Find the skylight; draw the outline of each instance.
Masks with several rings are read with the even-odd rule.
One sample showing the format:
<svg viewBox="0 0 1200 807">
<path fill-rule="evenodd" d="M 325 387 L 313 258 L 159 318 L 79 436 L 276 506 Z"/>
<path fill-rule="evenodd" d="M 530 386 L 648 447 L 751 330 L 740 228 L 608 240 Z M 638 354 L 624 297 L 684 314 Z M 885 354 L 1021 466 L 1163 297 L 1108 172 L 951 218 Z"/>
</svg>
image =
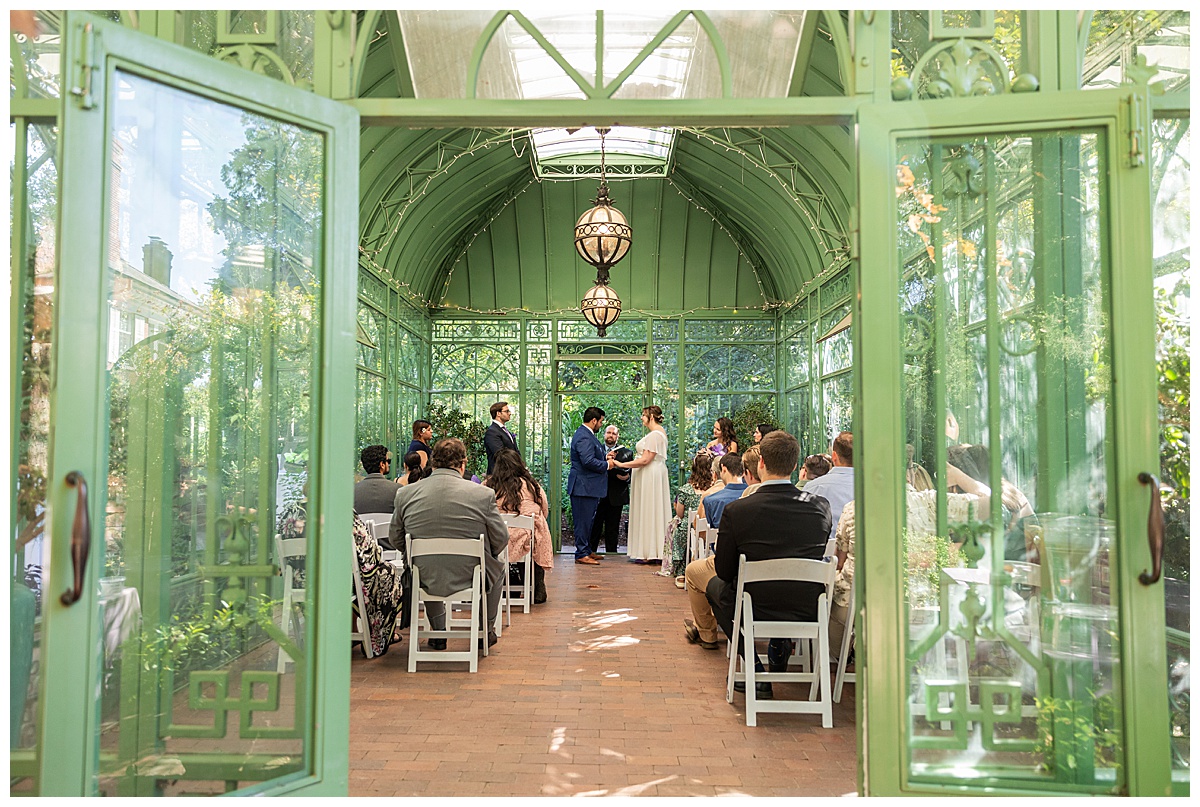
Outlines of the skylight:
<svg viewBox="0 0 1200 807">
<path fill-rule="evenodd" d="M 604 140 L 606 174 L 610 177 L 665 176 L 669 171 L 675 135 L 675 131 L 669 128 L 611 127 Z M 594 128 L 589 127 L 572 131 L 564 129 L 539 129 L 531 132 L 538 176 L 545 179 L 573 179 L 600 175 L 600 136 Z"/>
</svg>

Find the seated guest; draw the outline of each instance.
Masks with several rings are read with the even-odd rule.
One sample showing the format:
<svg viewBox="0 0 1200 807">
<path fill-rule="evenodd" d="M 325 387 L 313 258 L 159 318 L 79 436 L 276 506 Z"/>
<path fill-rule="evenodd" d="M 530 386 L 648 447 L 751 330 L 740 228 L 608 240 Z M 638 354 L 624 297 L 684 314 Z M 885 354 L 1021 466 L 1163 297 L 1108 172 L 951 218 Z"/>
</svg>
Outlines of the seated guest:
<svg viewBox="0 0 1200 807">
<path fill-rule="evenodd" d="M 548 511 L 548 498 L 539 484 L 531 475 L 518 452 L 512 449 L 501 449 L 495 454 L 492 472 L 483 484 L 494 489 L 498 506 L 503 513 L 533 516 L 534 529 L 533 542 L 534 602 L 540 604 L 546 602 L 545 571 L 553 568 L 553 547 L 547 521 Z M 517 563 L 531 551 L 529 530 L 512 528 L 509 532 L 509 563 Z"/>
<path fill-rule="evenodd" d="M 750 561 L 786 558 L 822 559 L 830 531 L 830 507 L 824 499 L 804 491 L 797 493 L 790 480 L 799 456 L 799 446 L 794 437 L 780 429 L 765 436 L 760 444 L 759 474 L 762 485 L 754 495 L 725 507 L 715 555 L 715 575 L 706 585 L 706 599 L 715 620 L 727 637 L 732 637 L 740 554 Z M 773 621 L 816 621 L 817 602 L 825 587 L 816 582 L 765 581 L 745 585 L 753 598 L 755 619 Z M 768 654 L 772 671 L 783 671 L 792 650 L 792 641 L 771 640 Z M 739 636 L 737 653 L 753 653 L 755 670 L 765 669 L 753 647 L 744 649 Z M 772 698 L 770 682 L 764 682 L 756 686 L 759 698 Z"/>
<path fill-rule="evenodd" d="M 426 470 L 422 466 L 422 460 L 421 455 L 417 452 L 410 452 L 404 456 L 403 461 L 405 469 L 403 475 L 399 478 L 398 482 L 400 486 L 405 486 L 421 480 L 427 475 Z"/>
<path fill-rule="evenodd" d="M 799 477 L 802 482 L 806 482 L 825 475 L 832 469 L 832 462 L 830 456 L 823 454 L 816 454 L 806 457 L 801 467 Z M 802 483 L 801 487 L 805 487 Z"/>
<path fill-rule="evenodd" d="M 837 522 L 846 503 L 854 499 L 853 440 L 852 432 L 844 431 L 839 433 L 832 443 L 831 450 L 832 468 L 824 475 L 806 482 L 803 488 L 805 492 L 825 498 L 829 505 L 833 522 L 828 538 L 833 539 Z"/>
<path fill-rule="evenodd" d="M 356 512 L 353 516 L 352 532 L 362 580 L 364 602 L 361 604 L 366 613 L 365 622 L 373 655 L 378 656 L 386 653 L 390 644 L 399 640 L 396 625 L 401 611 L 403 594 L 400 571 L 390 563 L 382 559 L 380 546 L 365 523 Z M 359 616 L 358 603 L 353 604 L 354 615 Z"/>
<path fill-rule="evenodd" d="M 432 439 L 433 433 L 432 425 L 426 420 L 415 420 L 412 426 L 412 439 L 406 451 L 406 455 L 414 452 L 419 454 L 422 468 L 428 467 L 428 461 L 432 451 L 428 441 Z"/>
<path fill-rule="evenodd" d="M 754 493 L 760 487 L 760 481 L 757 476 L 757 468 L 760 457 L 759 447 L 756 445 L 750 448 L 742 455 L 743 471 L 743 479 L 748 487 L 740 494 L 739 498 L 744 498 Z"/>
<path fill-rule="evenodd" d="M 395 498 L 395 508 L 387 539 L 389 548 L 405 551 L 405 533 L 415 538 L 477 539 L 483 533 L 487 546 L 485 557 L 486 621 L 482 627 L 487 631 L 489 647 L 497 641 L 493 628 L 501 595 L 500 581 L 506 570 L 498 556 L 508 544 L 508 530 L 500 514 L 493 491 L 463 479 L 467 464 L 466 446 L 458 438 L 442 438 L 434 448 L 430 460 L 433 471 L 422 483 L 409 485 L 400 489 Z M 422 588 L 437 596 L 444 596 L 471 586 L 474 563 L 466 556 L 425 556 L 420 565 Z M 431 628 L 441 631 L 445 626 L 445 608 L 443 603 L 431 602 L 425 605 Z M 431 649 L 444 649 L 445 639 L 430 639 Z"/>
<path fill-rule="evenodd" d="M 720 478 L 725 483 L 722 489 L 702 497 L 698 509 L 698 518 L 706 518 L 710 527 L 718 528 L 722 513 L 727 504 L 738 499 L 748 486 L 743 482 L 743 464 L 740 454 L 725 454 L 720 459 Z"/>
<path fill-rule="evenodd" d="M 688 511 L 697 509 L 702 495 L 713 487 L 713 478 L 711 470 L 711 456 L 706 450 L 702 450 L 694 457 L 689 478 L 678 490 L 674 505 L 675 517 L 667 531 L 671 545 L 669 573 L 675 577 L 676 586 L 681 589 L 685 587 L 683 572 L 686 555 L 686 543 L 691 525 L 685 522 Z M 664 554 L 664 566 L 668 557 Z"/>
<path fill-rule="evenodd" d="M 397 483 L 389 480 L 386 476 L 390 469 L 391 456 L 389 450 L 384 445 L 370 445 L 363 449 L 360 456 L 362 466 L 367 475 L 354 487 L 354 511 L 361 513 L 392 513 L 395 496 L 398 488 Z"/>
</svg>

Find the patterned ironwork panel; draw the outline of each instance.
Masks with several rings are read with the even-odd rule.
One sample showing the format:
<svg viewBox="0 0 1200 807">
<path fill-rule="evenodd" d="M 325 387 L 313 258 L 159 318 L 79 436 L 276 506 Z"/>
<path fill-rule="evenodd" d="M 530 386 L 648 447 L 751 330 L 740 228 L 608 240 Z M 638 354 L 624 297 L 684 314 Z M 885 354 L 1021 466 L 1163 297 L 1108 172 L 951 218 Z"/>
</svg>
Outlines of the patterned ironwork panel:
<svg viewBox="0 0 1200 807">
<path fill-rule="evenodd" d="M 652 320 L 652 334 L 654 342 L 658 343 L 663 342 L 677 342 L 679 338 L 679 330 L 680 324 L 678 320 Z"/>
<path fill-rule="evenodd" d="M 359 290 L 359 296 L 373 304 L 376 308 L 387 312 L 389 299 L 388 289 L 382 281 L 367 272 L 360 269 L 358 274 Z"/>
<path fill-rule="evenodd" d="M 689 341 L 684 350 L 687 389 L 713 391 L 738 390 L 773 390 L 775 385 L 775 348 L 773 343 L 769 345 L 743 345 L 739 344 L 709 345 L 695 345 Z"/>
<path fill-rule="evenodd" d="M 831 307 L 843 303 L 851 296 L 852 280 L 848 270 L 824 282 L 820 288 L 819 298 L 821 311 L 828 311 Z"/>
<path fill-rule="evenodd" d="M 521 340 L 521 320 L 490 321 L 482 320 L 435 320 L 433 324 L 433 337 L 434 342 L 447 341 L 515 342 Z"/>
<path fill-rule="evenodd" d="M 558 342 L 582 341 L 591 342 L 603 341 L 616 342 L 646 342 L 648 337 L 647 320 L 623 317 L 607 329 L 606 337 L 598 337 L 595 327 L 583 321 L 575 321 L 559 320 L 558 325 Z"/>
<path fill-rule="evenodd" d="M 549 320 L 528 320 L 526 323 L 526 340 L 529 342 L 550 342 L 553 332 L 553 322 Z"/>
<path fill-rule="evenodd" d="M 470 344 L 466 345 L 435 343 L 432 347 L 432 366 L 433 374 L 431 385 L 433 390 L 509 391 L 518 389 L 521 356 L 519 345 Z"/>
<path fill-rule="evenodd" d="M 690 343 L 701 342 L 727 343 L 733 341 L 752 341 L 775 342 L 775 324 L 773 320 L 687 320 L 684 326 L 685 340 Z"/>
<path fill-rule="evenodd" d="M 303 89 L 312 89 L 313 78 L 315 14 L 322 12 L 281 10 L 265 11 L 193 11 L 181 11 L 185 46 L 252 71 Z"/>
<path fill-rule="evenodd" d="M 1123 791 L 1118 605 L 1107 574 L 1115 559 L 1115 527 L 1107 518 L 1109 365 L 1105 252 L 1100 246 L 1107 214 L 1105 150 L 1100 134 L 1045 132 L 1026 137 L 981 136 L 965 140 L 906 140 L 897 144 L 896 224 L 900 245 L 894 266 L 904 279 L 900 296 L 905 428 L 916 462 L 938 479 L 934 490 L 906 490 L 904 546 L 910 730 L 907 755 L 910 778 L 949 782 L 963 763 L 982 775 L 1023 787 L 1040 780 L 1068 792 Z M 849 384 L 838 390 L 826 379 L 822 390 L 827 413 L 849 404 Z M 1054 366 L 1053 384 L 1041 376 Z"/>
</svg>

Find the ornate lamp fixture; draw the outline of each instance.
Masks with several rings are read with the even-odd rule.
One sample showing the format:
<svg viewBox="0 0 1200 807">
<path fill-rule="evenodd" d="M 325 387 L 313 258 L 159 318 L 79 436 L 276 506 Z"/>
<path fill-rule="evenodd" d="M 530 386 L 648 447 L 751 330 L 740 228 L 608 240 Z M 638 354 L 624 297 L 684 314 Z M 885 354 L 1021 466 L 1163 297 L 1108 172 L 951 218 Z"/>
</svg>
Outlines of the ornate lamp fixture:
<svg viewBox="0 0 1200 807">
<path fill-rule="evenodd" d="M 632 239 L 632 231 L 623 214 L 612 206 L 605 177 L 606 170 L 604 140 L 608 128 L 598 128 L 601 140 L 601 180 L 594 206 L 580 217 L 575 228 L 575 243 L 577 251 L 584 260 L 597 268 L 596 284 L 585 295 L 581 303 L 581 310 L 586 320 L 596 328 L 600 337 L 605 336 L 607 327 L 616 322 L 621 312 L 621 302 L 615 292 L 609 286 L 609 269 L 627 255 Z"/>
</svg>

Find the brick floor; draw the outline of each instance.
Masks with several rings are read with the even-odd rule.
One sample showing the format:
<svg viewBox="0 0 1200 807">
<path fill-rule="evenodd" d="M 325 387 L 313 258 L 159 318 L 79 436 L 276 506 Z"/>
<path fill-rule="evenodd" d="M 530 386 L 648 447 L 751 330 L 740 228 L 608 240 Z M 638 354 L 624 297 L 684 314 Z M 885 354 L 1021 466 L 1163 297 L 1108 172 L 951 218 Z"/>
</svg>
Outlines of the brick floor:
<svg viewBox="0 0 1200 807">
<path fill-rule="evenodd" d="M 629 564 L 623 555 L 595 567 L 574 565 L 569 556 L 559 556 L 547 580 L 550 600 L 525 614 L 514 611 L 511 625 L 473 676 L 463 663 L 422 665 L 416 674 L 407 673 L 407 636 L 384 657 L 367 660 L 354 651 L 351 678 L 350 795 L 443 796 L 703 795 L 826 796 L 853 794 L 856 786 L 854 688 L 848 683 L 841 703 L 834 706 L 834 729 L 821 729 L 819 715 L 760 714 L 757 728 L 746 727 L 741 694 L 730 705 L 724 699 L 726 663 L 724 649 L 708 652 L 686 642 L 681 621 L 690 614 L 685 594 L 669 579 L 652 574 L 657 567 Z M 807 686 L 776 683 L 776 696 L 804 696 Z"/>
</svg>

